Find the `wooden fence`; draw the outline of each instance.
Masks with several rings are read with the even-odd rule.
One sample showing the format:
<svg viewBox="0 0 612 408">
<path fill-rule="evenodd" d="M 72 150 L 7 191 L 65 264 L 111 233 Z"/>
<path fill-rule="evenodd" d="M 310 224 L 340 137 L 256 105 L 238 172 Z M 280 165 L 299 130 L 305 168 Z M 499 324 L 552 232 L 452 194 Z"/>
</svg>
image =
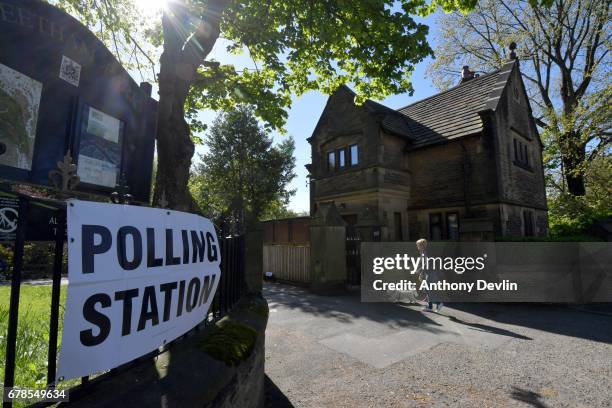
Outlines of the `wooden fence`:
<svg viewBox="0 0 612 408">
<path fill-rule="evenodd" d="M 264 272 L 272 272 L 274 278 L 287 281 L 299 283 L 311 283 L 310 270 L 310 245 L 284 245 L 264 244 L 263 253 L 263 260 Z"/>
</svg>

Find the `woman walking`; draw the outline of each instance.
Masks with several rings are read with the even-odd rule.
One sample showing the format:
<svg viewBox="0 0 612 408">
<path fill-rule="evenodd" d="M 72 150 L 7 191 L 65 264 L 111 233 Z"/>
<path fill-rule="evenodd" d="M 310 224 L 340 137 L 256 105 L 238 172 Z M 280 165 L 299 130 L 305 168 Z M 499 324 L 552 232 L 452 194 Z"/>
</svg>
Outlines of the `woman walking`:
<svg viewBox="0 0 612 408">
<path fill-rule="evenodd" d="M 419 239 L 416 243 L 417 248 L 422 258 L 421 269 L 420 273 L 421 279 L 429 284 L 439 281 L 438 273 L 434 270 L 426 270 L 427 257 L 426 253 L 427 243 L 427 239 Z M 434 301 L 437 297 L 435 291 L 427 290 L 427 298 L 426 300 L 428 304 L 423 309 L 423 311 L 430 312 L 434 312 L 433 306 L 436 305 L 436 311 L 440 312 L 443 306 L 442 302 Z"/>
</svg>

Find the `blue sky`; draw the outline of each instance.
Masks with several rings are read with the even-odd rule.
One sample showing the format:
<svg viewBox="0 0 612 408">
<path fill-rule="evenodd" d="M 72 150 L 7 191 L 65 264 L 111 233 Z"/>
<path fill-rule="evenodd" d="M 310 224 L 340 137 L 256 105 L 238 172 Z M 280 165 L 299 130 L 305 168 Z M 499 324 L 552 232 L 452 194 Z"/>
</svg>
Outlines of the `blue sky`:
<svg viewBox="0 0 612 408">
<path fill-rule="evenodd" d="M 324 108 L 327 99 L 327 95 L 312 91 L 299 97 L 293 98 L 286 126 L 287 135 L 281 135 L 273 132 L 274 141 L 279 141 L 290 135 L 294 137 L 296 148 L 295 152 L 296 162 L 295 172 L 297 175 L 289 188 L 297 190 L 295 195 L 291 198 L 289 208 L 297 212 L 309 211 L 309 188 L 307 184 L 307 172 L 304 166 L 310 162 L 310 146 L 306 140 L 311 134 Z M 416 66 L 413 78 L 414 95 L 411 97 L 406 94 L 394 95 L 384 99 L 382 103 L 392 108 L 398 108 L 436 93 L 436 89 L 425 75 L 426 67 L 431 60 L 427 59 Z M 231 63 L 238 67 L 252 67 L 252 63 L 248 56 L 243 55 L 237 56 L 229 55 L 225 50 L 226 42 L 219 40 L 208 59 L 215 59 L 223 63 Z M 417 20 L 431 26 L 428 39 L 433 49 L 434 43 L 434 36 L 436 28 L 434 15 L 426 18 Z M 214 111 L 203 111 L 199 118 L 205 123 L 210 124 L 216 115 Z M 199 160 L 198 154 L 205 151 L 205 146 L 197 146 L 194 162 Z"/>
</svg>

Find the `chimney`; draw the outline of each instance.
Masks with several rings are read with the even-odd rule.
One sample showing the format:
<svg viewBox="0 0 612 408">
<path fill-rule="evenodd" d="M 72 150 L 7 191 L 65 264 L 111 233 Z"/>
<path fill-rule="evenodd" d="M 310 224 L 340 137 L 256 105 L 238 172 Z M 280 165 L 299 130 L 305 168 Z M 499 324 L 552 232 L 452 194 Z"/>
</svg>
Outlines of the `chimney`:
<svg viewBox="0 0 612 408">
<path fill-rule="evenodd" d="M 475 78 L 479 77 L 480 76 L 473 71 L 470 71 L 469 66 L 465 64 L 462 68 L 461 73 L 461 79 L 460 84 Z"/>
<path fill-rule="evenodd" d="M 516 42 L 511 42 L 509 45 L 510 55 L 510 59 L 513 60 L 519 60 L 515 51 L 517 47 L 517 46 Z"/>
</svg>

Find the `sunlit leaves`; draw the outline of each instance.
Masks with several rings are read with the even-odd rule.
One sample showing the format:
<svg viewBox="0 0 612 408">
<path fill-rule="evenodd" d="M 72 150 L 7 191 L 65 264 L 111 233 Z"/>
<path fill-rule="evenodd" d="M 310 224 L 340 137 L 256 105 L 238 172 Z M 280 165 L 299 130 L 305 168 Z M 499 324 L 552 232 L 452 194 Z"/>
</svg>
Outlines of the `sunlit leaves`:
<svg viewBox="0 0 612 408">
<path fill-rule="evenodd" d="M 211 127 L 205 138 L 205 143 L 207 150 L 191 179 L 190 188 L 195 200 L 206 215 L 217 220 L 222 219 L 232 221 L 243 220 L 247 212 L 255 216 L 260 216 L 271 210 L 276 210 L 286 204 L 293 191 L 288 189 L 288 185 L 295 176 L 293 172 L 295 161 L 293 157 L 294 143 L 291 137 L 274 146 L 271 138 L 259 125 L 252 108 L 241 105 L 234 109 L 220 114 Z"/>
</svg>

